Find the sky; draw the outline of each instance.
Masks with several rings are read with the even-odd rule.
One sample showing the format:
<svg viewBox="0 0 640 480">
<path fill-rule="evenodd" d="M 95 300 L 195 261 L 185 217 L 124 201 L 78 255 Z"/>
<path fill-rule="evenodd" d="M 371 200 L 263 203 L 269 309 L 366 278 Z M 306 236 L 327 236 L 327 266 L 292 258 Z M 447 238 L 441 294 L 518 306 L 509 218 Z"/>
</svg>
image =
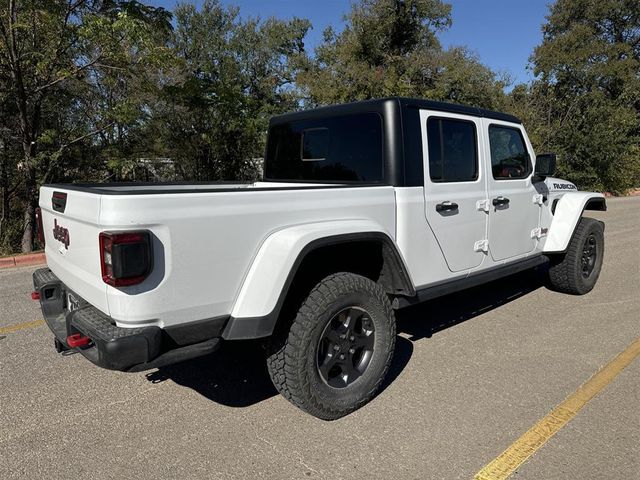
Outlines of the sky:
<svg viewBox="0 0 640 480">
<path fill-rule="evenodd" d="M 480 61 L 496 72 L 508 74 L 515 83 L 524 83 L 533 79 L 533 75 L 527 68 L 529 58 L 534 48 L 542 41 L 541 26 L 545 20 L 550 0 L 444 0 L 452 6 L 452 27 L 438 35 L 443 47 L 456 46 L 465 46 L 480 57 Z M 309 19 L 313 25 L 313 30 L 308 34 L 307 45 L 312 48 L 322 41 L 322 31 L 328 26 L 332 25 L 337 32 L 343 26 L 343 17 L 350 9 L 350 0 L 222 0 L 222 4 L 239 6 L 241 16 L 290 18 L 295 16 Z M 177 0 L 143 0 L 144 3 L 173 10 Z M 201 4 L 202 0 L 195 0 L 195 4 Z"/>
</svg>

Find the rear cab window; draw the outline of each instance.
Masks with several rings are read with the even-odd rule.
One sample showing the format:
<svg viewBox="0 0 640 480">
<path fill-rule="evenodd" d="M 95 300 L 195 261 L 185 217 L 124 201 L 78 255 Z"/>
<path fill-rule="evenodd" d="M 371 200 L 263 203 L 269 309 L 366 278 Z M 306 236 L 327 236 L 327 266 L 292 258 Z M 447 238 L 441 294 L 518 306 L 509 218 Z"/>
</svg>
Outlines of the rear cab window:
<svg viewBox="0 0 640 480">
<path fill-rule="evenodd" d="M 384 180 L 383 137 L 382 117 L 378 114 L 370 112 L 316 119 L 308 119 L 273 125 L 270 129 L 265 161 L 265 180 L 380 183 Z"/>
</svg>

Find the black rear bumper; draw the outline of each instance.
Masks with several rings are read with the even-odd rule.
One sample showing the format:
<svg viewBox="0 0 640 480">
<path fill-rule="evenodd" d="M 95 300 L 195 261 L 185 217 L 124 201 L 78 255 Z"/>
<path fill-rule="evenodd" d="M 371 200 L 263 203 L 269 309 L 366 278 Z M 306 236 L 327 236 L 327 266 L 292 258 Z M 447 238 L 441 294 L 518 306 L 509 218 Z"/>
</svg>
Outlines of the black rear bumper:
<svg viewBox="0 0 640 480">
<path fill-rule="evenodd" d="M 182 361 L 213 352 L 220 346 L 220 336 L 227 320 L 223 318 L 209 320 L 197 330 L 205 333 L 208 338 L 203 339 L 193 335 L 192 328 L 189 323 L 184 327 L 191 335 L 181 335 L 174 327 L 172 336 L 164 330 L 156 326 L 133 328 L 122 328 L 117 326 L 114 320 L 73 294 L 80 302 L 78 310 L 67 311 L 67 299 L 68 289 L 47 267 L 34 272 L 33 277 L 34 290 L 40 293 L 40 303 L 45 321 L 55 336 L 58 349 L 70 349 L 66 338 L 77 333 L 90 339 L 89 345 L 73 348 L 99 367 L 122 371 L 140 371 Z M 186 345 L 181 344 L 183 338 L 187 338 L 192 342 Z"/>
</svg>

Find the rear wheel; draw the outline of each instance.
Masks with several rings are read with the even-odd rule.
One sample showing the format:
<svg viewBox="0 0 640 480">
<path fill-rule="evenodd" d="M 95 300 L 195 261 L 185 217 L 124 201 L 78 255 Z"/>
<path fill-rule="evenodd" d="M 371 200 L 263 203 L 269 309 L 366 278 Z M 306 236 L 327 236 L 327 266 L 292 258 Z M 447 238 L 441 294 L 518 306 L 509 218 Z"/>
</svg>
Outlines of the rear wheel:
<svg viewBox="0 0 640 480">
<path fill-rule="evenodd" d="M 302 304 L 289 331 L 277 339 L 267 362 L 272 381 L 281 394 L 296 406 L 316 417 L 327 420 L 337 419 L 359 408 L 371 400 L 379 388 L 390 365 L 395 345 L 395 319 L 388 297 L 382 288 L 374 282 L 364 277 L 349 273 L 338 273 L 329 276 L 317 284 Z"/>
<path fill-rule="evenodd" d="M 604 252 L 604 231 L 602 223 L 592 218 L 581 218 L 574 232 L 566 252 L 561 255 L 550 257 L 551 263 L 549 270 L 549 280 L 551 288 L 560 292 L 578 295 L 585 294 L 592 290 L 596 283 L 601 270 Z"/>
</svg>

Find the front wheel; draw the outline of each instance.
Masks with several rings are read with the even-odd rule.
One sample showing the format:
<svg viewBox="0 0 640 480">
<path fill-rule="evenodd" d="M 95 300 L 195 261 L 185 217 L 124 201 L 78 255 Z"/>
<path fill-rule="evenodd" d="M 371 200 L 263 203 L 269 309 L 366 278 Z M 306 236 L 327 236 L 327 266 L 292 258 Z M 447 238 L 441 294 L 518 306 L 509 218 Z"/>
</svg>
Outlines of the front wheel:
<svg viewBox="0 0 640 480">
<path fill-rule="evenodd" d="M 287 335 L 275 340 L 274 348 L 267 360 L 268 369 L 273 382 L 280 393 L 292 403 L 308 413 L 322 419 L 329 420 L 337 419 L 359 408 L 371 400 L 379 388 L 389 368 L 395 347 L 395 318 L 387 295 L 381 287 L 367 278 L 349 273 L 338 273 L 329 276 L 319 282 L 303 302 Z"/>
<path fill-rule="evenodd" d="M 567 250 L 564 254 L 550 257 L 551 263 L 549 269 L 549 282 L 552 289 L 560 292 L 578 295 L 585 294 L 592 290 L 596 283 L 602 267 L 604 252 L 604 233 L 603 224 L 595 219 L 582 217 L 579 222 L 570 241 Z"/>
</svg>

